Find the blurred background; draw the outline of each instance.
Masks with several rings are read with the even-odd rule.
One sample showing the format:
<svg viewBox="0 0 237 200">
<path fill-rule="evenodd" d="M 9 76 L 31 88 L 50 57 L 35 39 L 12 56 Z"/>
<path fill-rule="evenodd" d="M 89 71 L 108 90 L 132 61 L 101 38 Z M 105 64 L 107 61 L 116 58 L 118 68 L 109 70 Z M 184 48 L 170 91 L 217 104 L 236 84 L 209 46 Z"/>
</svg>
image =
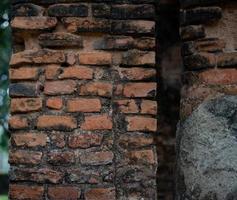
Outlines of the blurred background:
<svg viewBox="0 0 237 200">
<path fill-rule="evenodd" d="M 8 142 L 9 138 L 8 125 L 9 111 L 8 113 L 9 105 L 8 86 L 9 82 L 8 69 L 9 61 L 11 53 L 11 32 L 9 24 L 9 0 L 1 0 L 0 3 L 0 200 L 7 200 L 8 184 L 8 173 L 9 169 L 8 160 Z"/>
</svg>

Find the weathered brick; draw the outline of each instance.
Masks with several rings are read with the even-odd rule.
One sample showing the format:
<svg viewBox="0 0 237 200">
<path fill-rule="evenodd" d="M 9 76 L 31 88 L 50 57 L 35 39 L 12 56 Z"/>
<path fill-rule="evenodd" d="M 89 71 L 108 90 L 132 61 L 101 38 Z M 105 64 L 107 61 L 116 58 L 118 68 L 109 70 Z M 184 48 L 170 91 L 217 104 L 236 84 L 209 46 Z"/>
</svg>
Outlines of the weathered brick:
<svg viewBox="0 0 237 200">
<path fill-rule="evenodd" d="M 14 83 L 10 84 L 9 88 L 9 92 L 11 97 L 34 97 L 38 96 L 38 89 L 36 84 L 32 83 Z"/>
<path fill-rule="evenodd" d="M 65 135 L 61 133 L 54 133 L 50 134 L 50 140 L 52 145 L 58 147 L 58 148 L 62 148 L 65 147 L 66 143 L 65 139 Z"/>
<path fill-rule="evenodd" d="M 134 40 L 134 48 L 136 48 L 142 50 L 154 50 L 156 46 L 156 39 L 151 37 L 140 37 Z"/>
<path fill-rule="evenodd" d="M 231 67 L 236 66 L 237 62 L 237 53 L 235 52 L 228 53 L 230 52 L 226 53 L 222 53 L 218 55 L 216 59 L 217 59 L 217 66 L 222 67 Z"/>
<path fill-rule="evenodd" d="M 90 82 L 92 83 L 87 83 L 81 86 L 80 89 L 80 95 L 90 95 L 106 97 L 111 97 L 112 93 L 112 88 L 113 90 L 112 84 L 104 82 Z"/>
<path fill-rule="evenodd" d="M 88 16 L 88 6 L 85 4 L 57 4 L 49 6 L 48 11 L 49 16 L 62 17 L 84 17 Z"/>
<path fill-rule="evenodd" d="M 48 189 L 48 195 L 50 199 L 51 200 L 57 200 L 66 199 L 75 200 L 79 199 L 81 194 L 81 190 L 79 188 L 71 186 L 50 186 Z"/>
<path fill-rule="evenodd" d="M 29 123 L 27 118 L 25 117 L 18 116 L 14 115 L 15 116 L 11 116 L 9 120 L 9 125 L 10 129 L 25 129 L 29 127 Z"/>
<path fill-rule="evenodd" d="M 139 116 L 133 116 L 129 117 L 126 117 L 126 121 L 128 122 L 127 129 L 129 131 L 147 131 L 156 132 L 157 130 L 157 120 L 155 118 Z"/>
<path fill-rule="evenodd" d="M 115 200 L 116 198 L 115 188 L 95 188 L 93 189 L 87 190 L 85 193 L 85 200 Z"/>
<path fill-rule="evenodd" d="M 12 16 L 14 17 L 18 16 L 23 17 L 38 16 L 43 14 L 44 10 L 44 8 L 40 6 L 30 3 L 27 3 L 23 4 L 18 4 L 13 6 L 12 9 Z"/>
<path fill-rule="evenodd" d="M 90 152 L 84 153 L 80 156 L 80 160 L 83 165 L 104 165 L 111 164 L 113 161 L 114 156 L 113 152 L 109 151 L 103 151 L 99 152 Z"/>
<path fill-rule="evenodd" d="M 110 29 L 111 25 L 109 20 L 103 19 L 87 19 L 72 17 L 68 17 L 70 18 L 63 18 L 62 21 L 63 23 L 66 27 L 68 31 L 72 33 L 89 32 L 110 32 Z"/>
<path fill-rule="evenodd" d="M 196 39 L 203 38 L 206 36 L 204 27 L 201 25 L 191 25 L 189 26 L 181 27 L 180 31 L 180 35 L 182 40 L 192 40 Z"/>
<path fill-rule="evenodd" d="M 82 133 L 80 134 L 76 134 L 69 136 L 69 147 L 74 148 L 82 148 L 84 149 L 97 146 L 100 146 L 102 142 L 103 137 L 104 136 L 96 133 Z"/>
<path fill-rule="evenodd" d="M 30 31 L 30 30 L 35 31 L 49 30 L 54 28 L 57 24 L 57 19 L 53 17 L 40 17 L 36 16 L 38 17 L 16 17 L 12 20 L 11 25 L 13 29 L 17 30 L 21 30 Z"/>
<path fill-rule="evenodd" d="M 94 17 L 106 18 L 110 17 L 111 7 L 109 4 L 104 4 L 100 3 L 98 4 L 92 4 L 92 13 Z"/>
<path fill-rule="evenodd" d="M 64 63 L 65 61 L 65 56 L 63 51 L 49 50 L 43 49 L 39 49 L 41 50 L 25 50 L 25 51 L 14 54 L 13 55 L 11 60 L 10 65 L 31 64 L 49 64 Z"/>
<path fill-rule="evenodd" d="M 156 156 L 153 150 L 152 149 L 148 149 L 146 150 L 142 150 L 132 151 L 128 153 L 129 163 L 132 164 L 138 164 L 153 165 L 157 163 Z"/>
<path fill-rule="evenodd" d="M 21 133 L 17 134 L 13 134 L 11 138 L 11 141 L 14 145 L 19 146 L 31 147 L 46 146 L 47 140 L 47 136 L 46 134 L 36 133 Z"/>
<path fill-rule="evenodd" d="M 79 60 L 80 64 L 91 65 L 111 65 L 112 63 L 112 55 L 111 53 L 103 52 L 91 52 L 87 53 L 87 52 L 85 53 L 80 53 L 79 56 Z"/>
<path fill-rule="evenodd" d="M 146 100 L 142 100 L 141 105 L 141 113 L 144 114 L 149 114 L 156 115 L 157 113 L 157 103 L 156 101 Z"/>
<path fill-rule="evenodd" d="M 112 33 L 121 34 L 139 34 L 154 35 L 155 33 L 155 22 L 153 21 L 134 20 L 129 21 L 127 20 L 118 20 L 120 21 L 113 20 L 111 26 Z"/>
<path fill-rule="evenodd" d="M 75 163 L 75 156 L 74 152 L 66 151 L 52 151 L 48 153 L 48 159 L 47 157 L 48 162 L 54 165 L 58 165 L 69 164 Z"/>
<path fill-rule="evenodd" d="M 86 80 L 93 79 L 93 70 L 91 68 L 83 66 L 72 66 L 74 67 L 70 67 L 64 68 L 62 72 L 59 76 L 60 79 L 69 79 L 67 78 L 75 79 L 73 78 L 78 79 L 84 79 Z"/>
<path fill-rule="evenodd" d="M 81 129 L 84 130 L 111 130 L 113 125 L 112 122 L 112 118 L 105 114 L 102 115 L 99 115 L 85 116 L 85 120 L 81 125 Z"/>
<path fill-rule="evenodd" d="M 120 68 L 119 71 L 120 78 L 126 80 L 142 80 L 151 79 L 156 77 L 156 71 L 155 69 L 141 68 L 135 67 L 133 68 Z"/>
<path fill-rule="evenodd" d="M 44 183 L 48 182 L 56 184 L 57 183 L 61 182 L 62 179 L 64 174 L 58 171 L 53 170 L 49 168 L 42 168 L 38 169 L 28 168 L 14 168 L 11 170 L 11 174 L 10 179 L 16 181 L 31 181 L 39 183 Z"/>
<path fill-rule="evenodd" d="M 39 200 L 43 199 L 44 191 L 44 187 L 42 186 L 34 186 L 15 184 L 10 184 L 9 187 L 9 196 L 11 199 L 24 200 L 28 199 L 29 200 Z"/>
<path fill-rule="evenodd" d="M 128 83 L 124 85 L 123 95 L 126 97 L 152 97 L 156 96 L 156 87 L 157 87 L 156 83 Z"/>
<path fill-rule="evenodd" d="M 71 94 L 75 92 L 76 90 L 77 83 L 75 81 L 71 80 L 67 80 L 63 81 L 57 81 L 45 82 L 44 93 L 48 95 L 56 95 Z"/>
<path fill-rule="evenodd" d="M 77 122 L 75 118 L 68 116 L 60 116 L 46 115 L 42 115 L 38 117 L 37 123 L 37 127 L 38 129 L 57 130 L 71 130 L 77 128 Z"/>
<path fill-rule="evenodd" d="M 142 65 L 149 65 L 154 66 L 156 62 L 156 57 L 155 52 L 151 51 L 143 51 L 131 50 L 129 51 L 124 53 L 123 55 L 122 64 L 125 65 L 135 65 L 133 66 Z"/>
<path fill-rule="evenodd" d="M 39 70 L 36 68 L 29 68 L 21 67 L 23 68 L 15 69 L 10 69 L 9 71 L 10 79 L 13 80 L 36 80 L 38 78 Z"/>
<path fill-rule="evenodd" d="M 45 71 L 45 75 L 46 79 L 50 80 L 53 79 L 57 78 L 60 72 L 60 66 L 55 64 L 50 64 L 52 65 L 47 65 Z"/>
<path fill-rule="evenodd" d="M 68 100 L 67 105 L 67 111 L 70 112 L 100 112 L 101 108 L 101 103 L 99 99 L 89 99 L 75 98 L 77 99 L 72 99 Z"/>
<path fill-rule="evenodd" d="M 20 150 L 11 150 L 9 156 L 9 163 L 12 164 L 28 164 L 35 165 L 40 163 L 43 155 L 42 152 L 36 151 Z"/>
<path fill-rule="evenodd" d="M 59 110 L 62 109 L 63 105 L 63 100 L 60 98 L 51 98 L 46 101 L 46 106 L 51 109 Z"/>
<path fill-rule="evenodd" d="M 133 48 L 134 44 L 134 39 L 132 37 L 126 36 L 106 36 L 102 41 L 99 46 L 98 49 L 111 50 L 127 50 L 131 48 Z"/>
<path fill-rule="evenodd" d="M 11 100 L 11 105 L 10 107 L 11 113 L 24 113 L 36 111 L 40 111 L 42 108 L 42 99 L 40 98 L 14 98 L 12 99 Z"/>
<path fill-rule="evenodd" d="M 123 113 L 137 113 L 139 112 L 139 108 L 135 100 L 116 100 L 115 102 L 118 107 L 118 110 Z"/>
<path fill-rule="evenodd" d="M 45 33 L 40 35 L 39 38 L 39 42 L 41 46 L 46 47 L 72 47 L 83 48 L 83 41 L 82 37 L 81 37 L 77 35 L 72 34 L 63 32 L 57 32 L 55 33 Z"/>
</svg>

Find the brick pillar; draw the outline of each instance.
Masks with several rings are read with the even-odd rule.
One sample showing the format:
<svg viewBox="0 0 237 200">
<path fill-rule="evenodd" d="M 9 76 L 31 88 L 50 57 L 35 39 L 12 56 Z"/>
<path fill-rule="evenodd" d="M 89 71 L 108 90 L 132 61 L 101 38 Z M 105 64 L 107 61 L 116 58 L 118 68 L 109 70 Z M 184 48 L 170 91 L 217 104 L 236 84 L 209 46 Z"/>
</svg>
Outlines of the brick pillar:
<svg viewBox="0 0 237 200">
<path fill-rule="evenodd" d="M 96 200 L 156 199 L 156 177 L 157 159 L 154 138 L 157 128 L 156 118 L 157 110 L 156 100 L 155 37 L 155 5 L 153 0 L 115 0 L 86 2 L 56 0 L 26 1 L 12 0 L 13 15 L 12 26 L 13 30 L 14 52 L 10 65 L 10 74 L 11 118 L 9 122 L 11 132 L 10 161 L 11 166 L 10 177 L 10 199 L 29 199 L 72 200 L 77 199 Z"/>
<path fill-rule="evenodd" d="M 236 184 L 237 180 L 236 169 L 237 165 L 236 150 L 236 131 L 237 75 L 236 64 L 237 66 L 237 39 L 236 35 L 237 25 L 237 2 L 229 1 L 210 0 L 206 1 L 192 0 L 181 0 L 180 34 L 183 41 L 182 52 L 184 62 L 185 70 L 183 77 L 184 84 L 181 95 L 181 120 L 177 137 L 177 200 L 188 199 L 198 200 L 209 199 L 236 199 Z"/>
</svg>

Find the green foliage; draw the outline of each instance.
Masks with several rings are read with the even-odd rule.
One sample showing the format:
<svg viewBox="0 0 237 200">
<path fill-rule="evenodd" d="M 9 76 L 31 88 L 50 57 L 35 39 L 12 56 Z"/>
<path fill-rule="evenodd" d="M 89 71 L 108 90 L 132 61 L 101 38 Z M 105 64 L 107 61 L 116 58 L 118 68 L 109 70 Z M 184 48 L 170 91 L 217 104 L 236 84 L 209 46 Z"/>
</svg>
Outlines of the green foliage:
<svg viewBox="0 0 237 200">
<path fill-rule="evenodd" d="M 8 200 L 8 196 L 0 196 L 0 200 Z"/>
</svg>

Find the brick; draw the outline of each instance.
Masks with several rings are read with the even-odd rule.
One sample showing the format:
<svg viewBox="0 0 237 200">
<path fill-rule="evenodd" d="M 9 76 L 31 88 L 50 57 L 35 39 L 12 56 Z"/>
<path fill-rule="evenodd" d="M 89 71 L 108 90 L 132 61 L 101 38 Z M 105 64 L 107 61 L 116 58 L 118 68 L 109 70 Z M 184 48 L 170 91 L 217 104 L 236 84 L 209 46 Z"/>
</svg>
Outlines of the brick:
<svg viewBox="0 0 237 200">
<path fill-rule="evenodd" d="M 126 97 L 152 97 L 156 96 L 156 87 L 157 87 L 156 83 L 128 83 L 124 85 L 123 95 Z"/>
<path fill-rule="evenodd" d="M 217 56 L 217 66 L 220 67 L 233 67 L 237 65 L 237 52 L 233 52 L 229 53 L 230 52 L 226 53 L 222 53 Z"/>
<path fill-rule="evenodd" d="M 131 21 L 125 20 L 120 20 L 118 21 L 114 20 L 113 22 L 112 20 L 111 29 L 112 33 L 121 34 L 131 34 L 138 35 L 136 34 L 150 35 L 154 35 L 155 33 L 155 22 L 153 21 L 134 20 L 129 20 Z"/>
<path fill-rule="evenodd" d="M 67 111 L 70 112 L 100 112 L 102 105 L 101 107 L 101 103 L 99 99 L 88 99 L 76 98 L 78 99 L 74 99 L 68 100 L 67 105 Z"/>
<path fill-rule="evenodd" d="M 31 64 L 51 64 L 64 63 L 65 61 L 65 56 L 63 51 L 49 50 L 43 49 L 39 49 L 41 50 L 26 50 L 22 52 L 17 53 L 12 55 L 12 59 L 11 60 L 10 65 Z"/>
<path fill-rule="evenodd" d="M 30 181 L 40 183 L 54 183 L 54 184 L 58 183 L 62 181 L 64 175 L 61 172 L 53 170 L 49 168 L 42 168 L 38 169 L 28 168 L 13 168 L 10 173 L 11 175 L 10 179 L 16 181 Z"/>
<path fill-rule="evenodd" d="M 115 188 L 95 188 L 93 189 L 87 190 L 85 193 L 85 200 L 115 200 L 116 198 Z"/>
<path fill-rule="evenodd" d="M 22 133 L 18 134 L 13 134 L 11 138 L 11 141 L 14 145 L 19 146 L 31 147 L 46 146 L 47 140 L 47 136 L 46 134 L 34 133 Z"/>
<path fill-rule="evenodd" d="M 101 43 L 98 48 L 98 49 L 109 50 L 127 50 L 131 48 L 133 48 L 134 44 L 134 39 L 132 37 L 126 36 L 106 36 Z"/>
<path fill-rule="evenodd" d="M 12 164 L 29 164 L 33 165 L 40 164 L 42 157 L 42 152 L 36 151 L 20 150 L 15 151 L 11 150 L 9 156 L 9 163 Z"/>
<path fill-rule="evenodd" d="M 155 118 L 139 116 L 133 116 L 131 117 L 126 117 L 126 120 L 128 124 L 127 126 L 127 130 L 130 131 L 141 131 L 156 132 L 157 130 L 157 120 Z"/>
<path fill-rule="evenodd" d="M 91 32 L 110 32 L 111 25 L 109 20 L 103 19 L 86 19 L 73 17 L 69 17 L 67 18 L 63 18 L 62 21 L 68 31 L 68 32 L 72 33 Z"/>
<path fill-rule="evenodd" d="M 60 72 L 60 66 L 55 64 L 50 64 L 52 65 L 47 65 L 45 71 L 45 75 L 46 79 L 51 80 L 57 78 Z"/>
<path fill-rule="evenodd" d="M 91 68 L 83 66 L 72 66 L 74 67 L 70 67 L 64 68 L 62 72 L 59 76 L 60 79 L 65 79 L 69 78 L 76 79 L 88 80 L 93 79 L 93 70 Z"/>
<path fill-rule="evenodd" d="M 48 195 L 50 200 L 59 200 L 66 199 L 75 200 L 79 199 L 81 194 L 81 190 L 79 188 L 71 186 L 50 186 L 48 189 Z"/>
<path fill-rule="evenodd" d="M 191 25 L 189 26 L 181 27 L 180 30 L 180 35 L 182 40 L 192 40 L 196 39 L 203 38 L 206 36 L 204 27 L 201 25 Z"/>
<path fill-rule="evenodd" d="M 16 17 L 12 20 L 11 25 L 11 27 L 15 30 L 36 31 L 49 30 L 55 28 L 57 24 L 57 19 L 53 17 L 41 17 L 35 16 L 37 17 Z"/>
<path fill-rule="evenodd" d="M 59 110 L 62 109 L 63 105 L 63 100 L 60 98 L 51 98 L 46 101 L 46 106 L 51 109 Z"/>
<path fill-rule="evenodd" d="M 88 16 L 88 6 L 85 4 L 57 4 L 49 6 L 48 11 L 49 16 L 58 17 L 84 17 Z"/>
<path fill-rule="evenodd" d="M 59 148 L 61 148 L 65 147 L 66 143 L 64 134 L 60 133 L 53 133 L 50 135 L 51 143 L 54 147 L 55 146 Z"/>
<path fill-rule="evenodd" d="M 38 39 L 39 39 L 39 44 L 44 47 L 72 47 L 83 48 L 83 41 L 82 37 L 81 37 L 77 35 L 72 34 L 63 32 L 57 32 L 55 33 L 45 33 L 40 35 Z"/>
<path fill-rule="evenodd" d="M 76 134 L 69 136 L 69 147 L 74 148 L 80 148 L 84 149 L 92 147 L 100 146 L 102 142 L 103 136 L 99 134 L 95 133 L 82 133 L 80 134 Z"/>
<path fill-rule="evenodd" d="M 103 52 L 91 52 L 87 53 L 87 52 L 85 53 L 80 53 L 79 56 L 79 60 L 80 64 L 91 65 L 111 65 L 112 63 L 112 55 L 111 53 Z"/>
<path fill-rule="evenodd" d="M 42 110 L 42 99 L 40 98 L 15 98 L 11 99 L 11 105 L 10 107 L 11 113 L 24 113 L 38 111 Z"/>
<path fill-rule="evenodd" d="M 110 151 L 102 151 L 100 152 L 90 152 L 84 153 L 80 156 L 80 160 L 83 165 L 104 165 L 111 164 L 113 162 L 114 154 Z"/>
<path fill-rule="evenodd" d="M 34 83 L 11 83 L 9 87 L 9 92 L 11 97 L 37 97 L 38 95 L 38 89 L 36 84 Z"/>
<path fill-rule="evenodd" d="M 146 100 L 142 100 L 141 107 L 141 113 L 144 114 L 149 114 L 156 115 L 157 113 L 157 103 L 156 101 Z"/>
<path fill-rule="evenodd" d="M 12 16 L 14 17 L 18 16 L 19 17 L 23 17 L 38 16 L 43 14 L 44 10 L 44 8 L 40 6 L 34 4 L 28 3 L 26 4 L 18 4 L 13 6 L 12 9 Z"/>
<path fill-rule="evenodd" d="M 72 130 L 76 128 L 77 128 L 77 122 L 75 118 L 68 116 L 60 116 L 46 115 L 42 115 L 38 117 L 37 123 L 37 127 L 38 129 L 55 130 L 61 130 L 63 131 L 68 130 Z"/>
<path fill-rule="evenodd" d="M 112 5 L 111 12 L 111 17 L 114 19 L 126 19 L 124 20 L 131 19 L 154 19 L 155 17 L 155 9 L 154 5 L 149 4 L 137 5 L 129 5 L 123 4 L 125 5 Z"/>
<path fill-rule="evenodd" d="M 151 79 L 156 77 L 156 71 L 155 69 L 151 69 L 134 67 L 132 68 L 120 68 L 119 71 L 120 78 L 124 80 L 144 80 Z"/>
<path fill-rule="evenodd" d="M 10 79 L 14 81 L 15 80 L 36 80 L 38 78 L 39 70 L 36 68 L 29 68 L 21 67 L 23 68 L 15 69 L 11 69 L 9 70 L 10 78 Z"/>
<path fill-rule="evenodd" d="M 110 17 L 111 7 L 110 5 L 106 4 L 98 3 L 100 4 L 92 4 L 92 13 L 94 17 L 106 18 Z"/>
<path fill-rule="evenodd" d="M 81 86 L 80 89 L 80 95 L 90 95 L 106 97 L 111 97 L 112 93 L 112 88 L 113 90 L 112 84 L 104 82 L 90 82 L 92 83 L 87 83 Z"/>
<path fill-rule="evenodd" d="M 118 140 L 119 145 L 124 148 L 137 148 L 149 146 L 155 143 L 154 138 L 152 135 L 147 135 L 140 133 L 136 133 L 138 134 L 131 133 L 133 134 L 126 134 L 120 135 L 120 136 Z"/>
<path fill-rule="evenodd" d="M 44 191 L 44 187 L 42 186 L 34 186 L 15 184 L 10 184 L 9 187 L 9 195 L 10 199 L 24 200 L 28 199 L 29 200 L 39 200 L 43 199 Z"/>
<path fill-rule="evenodd" d="M 75 81 L 71 80 L 67 80 L 63 81 L 55 81 L 45 82 L 44 93 L 48 95 L 56 95 L 71 94 L 75 92 L 76 90 L 77 83 Z"/>
<path fill-rule="evenodd" d="M 14 115 L 15 116 L 11 116 L 9 121 L 9 125 L 10 129 L 25 129 L 29 127 L 29 123 L 27 118 L 25 117 L 18 116 Z"/>
<path fill-rule="evenodd" d="M 156 47 L 156 39 L 151 37 L 141 37 L 134 40 L 134 48 L 136 48 L 142 50 L 154 50 Z"/>
<path fill-rule="evenodd" d="M 156 62 L 156 57 L 155 52 L 151 51 L 145 51 L 131 50 L 129 51 L 124 53 L 123 55 L 122 64 L 125 65 L 134 65 L 132 66 L 147 65 L 154 66 Z"/>
<path fill-rule="evenodd" d="M 148 150 L 144 150 L 132 151 L 128 153 L 129 163 L 132 164 L 136 164 L 140 163 L 138 164 L 152 165 L 157 164 L 156 156 L 153 150 L 151 149 L 146 149 Z"/>
<path fill-rule="evenodd" d="M 135 100 L 116 100 L 115 103 L 118 107 L 118 110 L 123 113 L 137 113 L 139 112 L 139 108 Z"/>
<path fill-rule="evenodd" d="M 57 165 L 70 164 L 75 163 L 75 156 L 74 152 L 66 151 L 52 151 L 48 153 L 48 157 L 47 160 L 50 164 Z"/>
<path fill-rule="evenodd" d="M 112 118 L 105 114 L 102 115 L 99 115 L 85 116 L 85 120 L 81 125 L 81 129 L 84 130 L 111 130 L 113 125 L 112 122 Z"/>
</svg>

